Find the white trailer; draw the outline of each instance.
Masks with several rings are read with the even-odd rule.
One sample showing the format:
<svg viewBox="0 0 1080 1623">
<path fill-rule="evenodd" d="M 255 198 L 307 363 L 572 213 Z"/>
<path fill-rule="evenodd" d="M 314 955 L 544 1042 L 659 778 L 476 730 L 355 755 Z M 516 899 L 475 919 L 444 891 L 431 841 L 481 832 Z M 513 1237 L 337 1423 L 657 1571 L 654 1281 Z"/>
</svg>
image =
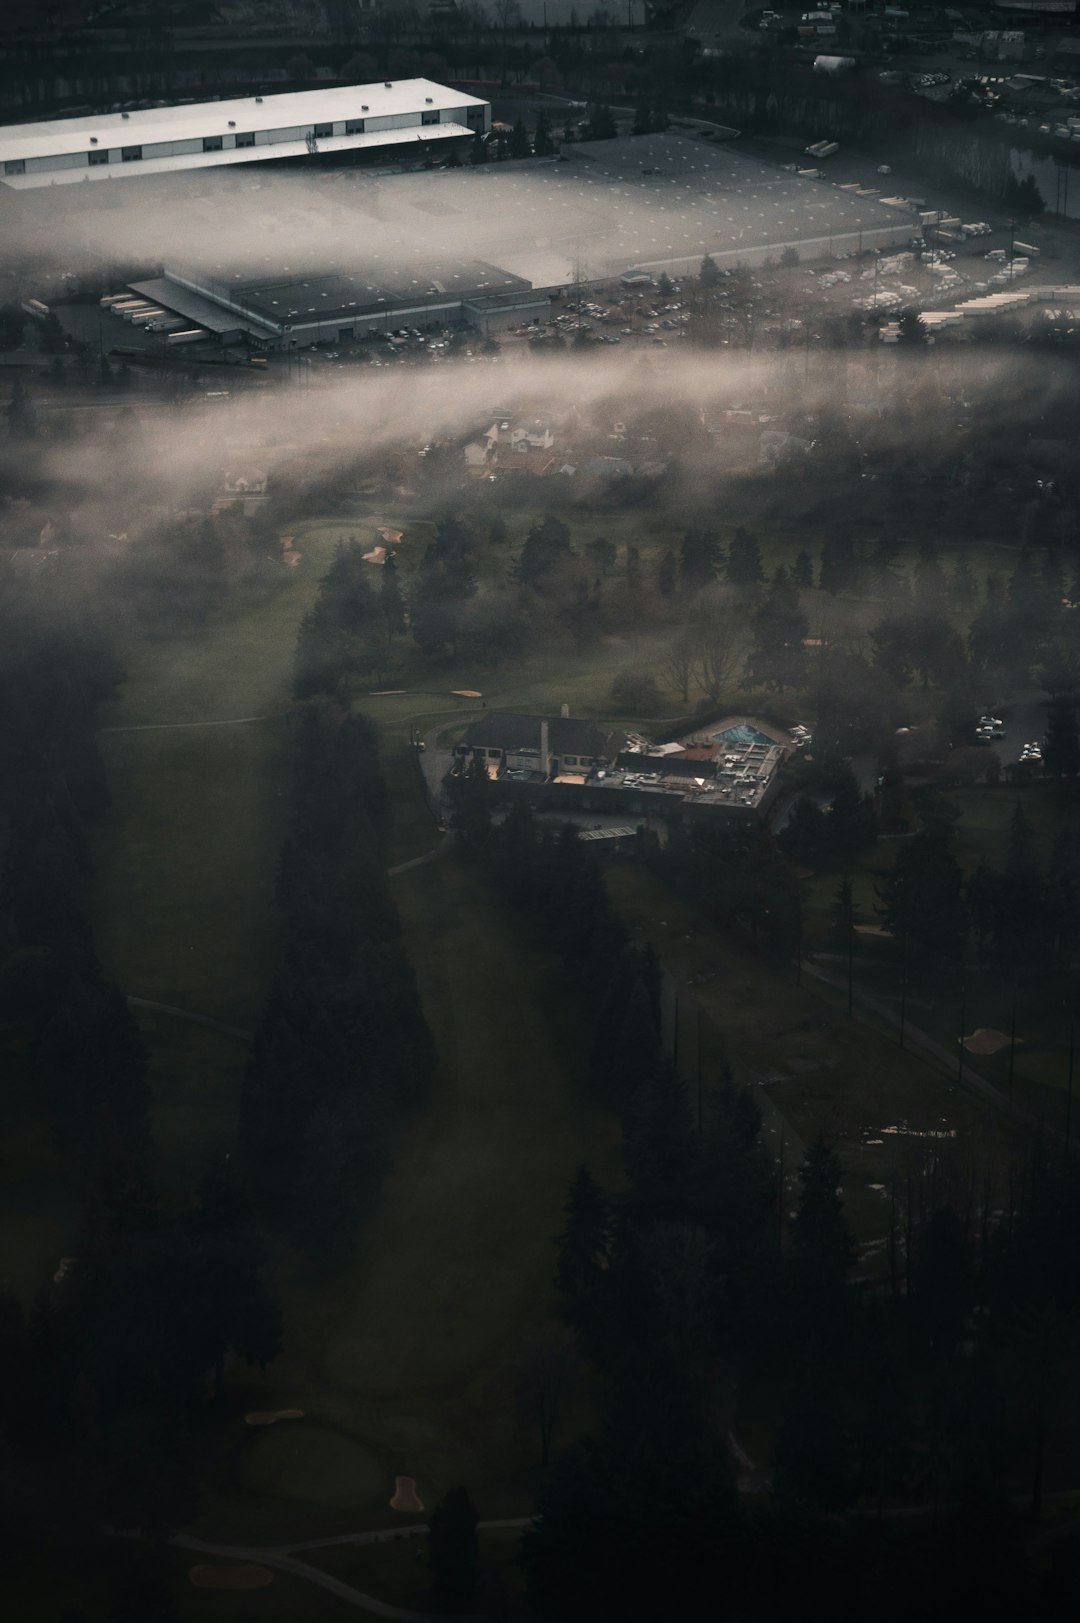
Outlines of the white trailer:
<svg viewBox="0 0 1080 1623">
<path fill-rule="evenodd" d="M 166 342 L 171 345 L 189 343 L 201 340 L 208 336 L 205 330 L 198 328 L 186 328 L 181 330 L 168 333 Z"/>
</svg>

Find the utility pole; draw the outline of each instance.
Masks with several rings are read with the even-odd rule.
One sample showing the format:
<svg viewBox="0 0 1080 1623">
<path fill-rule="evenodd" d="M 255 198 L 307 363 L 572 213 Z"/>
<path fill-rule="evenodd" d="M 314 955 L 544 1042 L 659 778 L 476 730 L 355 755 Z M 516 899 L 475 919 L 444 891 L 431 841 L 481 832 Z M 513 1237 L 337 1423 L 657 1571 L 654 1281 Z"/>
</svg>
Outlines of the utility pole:
<svg viewBox="0 0 1080 1623">
<path fill-rule="evenodd" d="M 781 1129 L 779 1152 L 778 1189 L 777 1206 L 777 1236 L 778 1246 L 782 1244 L 784 1196 L 784 1154 L 785 1148 L 784 1129 L 782 1124 Z"/>
<path fill-rule="evenodd" d="M 905 1044 L 905 1035 L 907 1000 L 908 960 L 908 939 L 906 931 L 903 937 L 902 956 L 902 972 L 899 1040 L 900 1046 L 903 1050 Z"/>
<path fill-rule="evenodd" d="M 1015 985 L 1012 1003 L 1008 1075 L 1008 1084 L 1011 1091 L 1014 1075 L 1015 1048 L 1016 1038 L 1017 992 Z"/>
<path fill-rule="evenodd" d="M 678 990 L 676 990 L 674 1003 L 673 1026 L 672 1057 L 673 1068 L 677 1073 L 678 1069 L 679 1045 L 679 999 Z"/>
<path fill-rule="evenodd" d="M 1074 1060 L 1074 1045 L 1075 1023 L 1071 1018 L 1068 1057 L 1067 1098 L 1065 1133 L 1065 1156 L 1068 1157 L 1070 1146 Z"/>
<path fill-rule="evenodd" d="M 697 1130 L 700 1137 L 703 1130 L 703 1080 L 702 1057 L 702 1027 L 701 1006 L 699 1001 L 697 1007 L 697 1052 L 696 1056 L 697 1064 Z"/>
<path fill-rule="evenodd" d="M 958 1052 L 957 1085 L 961 1084 L 963 1077 L 964 1045 L 964 1036 L 966 1021 L 966 974 L 962 980 L 960 1018 L 960 1026 Z"/>
<path fill-rule="evenodd" d="M 849 923 L 848 934 L 848 948 L 847 952 L 848 964 L 848 989 L 847 1012 L 849 1020 L 853 1018 L 853 979 L 854 929 L 853 925 Z"/>
</svg>

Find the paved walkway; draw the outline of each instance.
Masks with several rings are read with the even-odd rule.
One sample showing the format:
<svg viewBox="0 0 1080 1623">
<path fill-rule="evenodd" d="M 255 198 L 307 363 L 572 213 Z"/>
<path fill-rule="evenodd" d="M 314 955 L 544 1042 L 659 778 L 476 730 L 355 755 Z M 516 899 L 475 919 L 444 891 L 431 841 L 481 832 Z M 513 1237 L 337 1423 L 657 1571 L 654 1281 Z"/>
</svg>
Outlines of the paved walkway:
<svg viewBox="0 0 1080 1623">
<path fill-rule="evenodd" d="M 98 730 L 103 734 L 110 734 L 165 730 L 171 730 L 236 726 L 283 719 L 289 712 L 213 720 L 202 720 L 168 723 L 137 724 L 105 727 Z"/>
<path fill-rule="evenodd" d="M 166 1540 L 172 1547 L 233 1562 L 274 1568 L 322 1588 L 353 1607 L 403 1623 L 432 1623 L 433 1612 L 419 1612 L 396 1606 L 367 1594 L 313 1565 L 297 1558 L 295 1551 L 317 1550 L 345 1545 L 363 1546 L 425 1536 L 429 1530 L 428 1524 L 414 1524 L 407 1527 L 375 1530 L 275 1546 L 237 1546 L 214 1543 L 178 1533 Z M 522 1529 L 532 1525 L 535 1518 L 523 1517 L 478 1522 L 478 1530 Z M 462 1623 L 484 1623 L 483 1618 L 463 1618 Z M 137 1536 L 120 1533 L 122 1537 Z"/>
<path fill-rule="evenodd" d="M 125 999 L 130 1006 L 168 1015 L 232 1037 L 249 1044 L 253 1039 L 254 1033 L 208 1016 L 188 1011 L 181 1008 L 130 995 Z"/>
</svg>

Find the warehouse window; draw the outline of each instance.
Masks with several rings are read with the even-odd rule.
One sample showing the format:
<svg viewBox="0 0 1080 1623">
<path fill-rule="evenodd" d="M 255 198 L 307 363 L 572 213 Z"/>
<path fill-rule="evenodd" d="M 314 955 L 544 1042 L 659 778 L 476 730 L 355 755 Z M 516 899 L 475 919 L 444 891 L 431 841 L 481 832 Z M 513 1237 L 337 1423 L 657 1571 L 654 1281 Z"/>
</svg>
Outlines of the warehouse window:
<svg viewBox="0 0 1080 1623">
<path fill-rule="evenodd" d="M 255 146 L 255 136 L 254 132 L 244 132 L 237 134 L 235 140 L 235 144 L 237 148 L 249 148 Z"/>
<path fill-rule="evenodd" d="M 109 163 L 109 155 L 108 151 L 98 150 L 88 152 L 88 162 L 90 166 L 97 166 Z"/>
<path fill-rule="evenodd" d="M 315 124 L 313 133 L 317 139 L 331 137 L 333 133 L 333 127 L 331 123 Z"/>
<path fill-rule="evenodd" d="M 345 133 L 348 135 L 365 133 L 365 120 L 361 119 L 346 120 Z"/>
<path fill-rule="evenodd" d="M 143 153 L 141 145 L 121 148 L 122 161 L 137 161 L 142 159 Z"/>
<path fill-rule="evenodd" d="M 202 141 L 202 148 L 204 152 L 219 151 L 223 149 L 223 138 L 220 136 L 212 136 L 210 137 L 204 137 Z"/>
<path fill-rule="evenodd" d="M 25 173 L 25 160 L 11 160 L 5 161 L 4 168 L 5 175 L 17 175 Z"/>
<path fill-rule="evenodd" d="M 440 115 L 437 110 L 430 112 L 426 110 L 422 112 L 422 125 L 434 125 L 440 123 Z"/>
</svg>

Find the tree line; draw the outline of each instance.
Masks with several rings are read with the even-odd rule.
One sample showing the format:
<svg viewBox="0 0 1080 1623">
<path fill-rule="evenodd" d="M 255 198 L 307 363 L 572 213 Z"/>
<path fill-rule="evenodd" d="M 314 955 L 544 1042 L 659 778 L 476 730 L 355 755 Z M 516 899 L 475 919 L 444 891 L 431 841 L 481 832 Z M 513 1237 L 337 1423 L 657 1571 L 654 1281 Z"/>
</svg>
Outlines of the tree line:
<svg viewBox="0 0 1080 1623">
<path fill-rule="evenodd" d="M 0 788 L 6 845 L 0 889 L 0 1034 L 4 1108 L 10 1132 L 38 1123 L 46 1127 L 70 1219 L 51 1282 L 43 1279 L 29 1315 L 10 1289 L 0 1299 L 0 1361 L 5 1373 L 0 1409 L 3 1446 L 0 1480 L 5 1558 L 16 1564 L 43 1540 L 61 1566 L 89 1548 L 103 1523 L 161 1534 L 190 1512 L 196 1494 L 193 1452 L 208 1404 L 222 1393 L 229 1356 L 266 1365 L 280 1348 L 280 1316 L 264 1284 L 262 1249 L 242 1181 L 228 1158 L 213 1161 L 192 1198 L 166 1202 L 160 1195 L 147 1054 L 123 991 L 105 975 L 95 950 L 86 889 L 92 869 L 89 827 L 109 809 L 109 793 L 95 735 L 97 713 L 124 675 L 109 648 L 72 626 L 45 623 L 23 602 L 18 618 L 5 616 L 0 672 Z"/>
<path fill-rule="evenodd" d="M 294 718 L 292 819 L 279 864 L 277 891 L 283 926 L 281 963 L 250 1052 L 240 1111 L 241 1141 L 261 1212 L 311 1257 L 331 1265 L 349 1255 L 358 1223 L 377 1199 L 401 1124 L 424 1097 L 435 1059 L 386 871 L 390 807 L 373 725 L 328 697 L 305 699 Z M 366 577 L 354 567 L 354 552 L 343 547 L 322 584 L 314 616 L 301 628 L 297 659 L 298 679 L 312 668 L 312 637 L 336 638 L 370 607 Z"/>
</svg>

